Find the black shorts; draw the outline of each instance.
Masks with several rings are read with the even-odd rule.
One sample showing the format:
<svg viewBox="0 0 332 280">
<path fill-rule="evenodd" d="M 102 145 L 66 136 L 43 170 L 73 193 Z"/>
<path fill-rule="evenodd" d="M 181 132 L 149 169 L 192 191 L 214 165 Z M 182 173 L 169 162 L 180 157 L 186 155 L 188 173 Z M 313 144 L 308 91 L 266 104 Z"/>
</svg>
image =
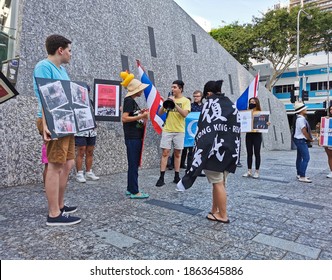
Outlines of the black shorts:
<svg viewBox="0 0 332 280">
<path fill-rule="evenodd" d="M 94 137 L 89 137 L 75 136 L 75 146 L 95 146 L 96 142 L 96 136 Z"/>
</svg>

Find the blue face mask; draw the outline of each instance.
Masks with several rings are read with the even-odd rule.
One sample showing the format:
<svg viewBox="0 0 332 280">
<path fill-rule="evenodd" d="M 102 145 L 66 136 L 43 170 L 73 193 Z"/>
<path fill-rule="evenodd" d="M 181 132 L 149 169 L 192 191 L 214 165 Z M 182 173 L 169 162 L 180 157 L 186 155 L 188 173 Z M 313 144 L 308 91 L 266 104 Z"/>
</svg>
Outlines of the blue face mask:
<svg viewBox="0 0 332 280">
<path fill-rule="evenodd" d="M 249 104 L 249 109 L 254 109 L 256 106 L 256 104 Z"/>
</svg>

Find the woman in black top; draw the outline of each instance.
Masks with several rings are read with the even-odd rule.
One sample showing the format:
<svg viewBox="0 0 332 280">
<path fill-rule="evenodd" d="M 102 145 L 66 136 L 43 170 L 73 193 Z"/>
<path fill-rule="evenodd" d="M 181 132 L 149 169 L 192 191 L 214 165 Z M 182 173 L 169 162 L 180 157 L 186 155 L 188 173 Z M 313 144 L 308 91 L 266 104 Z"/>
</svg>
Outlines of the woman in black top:
<svg viewBox="0 0 332 280">
<path fill-rule="evenodd" d="M 126 149 L 127 149 L 128 170 L 127 175 L 127 188 L 126 195 L 133 199 L 149 198 L 149 195 L 139 190 L 138 183 L 138 170 L 140 162 L 140 157 L 142 149 L 142 145 L 144 130 L 144 122 L 148 117 L 148 109 L 141 110 L 134 99 L 141 96 L 143 91 L 148 85 L 140 82 L 139 80 L 135 79 L 133 75 L 122 71 L 121 76 L 124 80 L 121 84 L 127 88 L 128 92 L 124 100 L 122 119 L 123 125 Z"/>
<path fill-rule="evenodd" d="M 259 170 L 261 161 L 261 157 L 260 153 L 262 140 L 262 133 L 258 132 L 247 132 L 245 140 L 246 144 L 247 156 L 247 161 L 248 171 L 242 176 L 244 177 L 248 177 L 259 178 Z M 260 104 L 259 99 L 255 97 L 249 99 L 249 103 L 248 108 L 249 110 L 253 110 L 253 114 L 258 111 L 261 111 L 261 107 Z M 253 175 L 252 170 L 253 154 L 255 154 L 255 172 Z"/>
</svg>

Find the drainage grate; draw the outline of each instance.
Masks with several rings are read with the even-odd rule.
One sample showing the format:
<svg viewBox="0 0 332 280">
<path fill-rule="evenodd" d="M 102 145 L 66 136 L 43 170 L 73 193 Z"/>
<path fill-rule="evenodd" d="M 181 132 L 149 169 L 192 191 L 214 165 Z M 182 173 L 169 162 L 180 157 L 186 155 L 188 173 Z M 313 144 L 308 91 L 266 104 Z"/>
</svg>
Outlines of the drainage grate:
<svg viewBox="0 0 332 280">
<path fill-rule="evenodd" d="M 257 198 L 261 199 L 265 199 L 266 200 L 278 202 L 293 205 L 295 205 L 308 208 L 321 210 L 324 209 L 324 206 L 319 205 L 310 203 L 303 202 L 291 200 L 285 199 L 280 198 L 272 197 L 262 195 Z"/>
<path fill-rule="evenodd" d="M 170 202 L 153 199 L 146 201 L 145 203 L 157 206 L 168 209 L 173 210 L 187 214 L 191 215 L 195 215 L 203 211 L 203 210 L 200 209 L 187 207 L 180 204 L 170 203 Z"/>
</svg>

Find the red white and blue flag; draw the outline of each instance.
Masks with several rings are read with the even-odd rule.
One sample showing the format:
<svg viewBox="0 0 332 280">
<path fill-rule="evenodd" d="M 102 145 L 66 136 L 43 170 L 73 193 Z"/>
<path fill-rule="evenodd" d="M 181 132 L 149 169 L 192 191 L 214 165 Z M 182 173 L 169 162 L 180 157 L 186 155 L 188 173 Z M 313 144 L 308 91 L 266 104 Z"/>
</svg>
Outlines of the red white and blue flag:
<svg viewBox="0 0 332 280">
<path fill-rule="evenodd" d="M 320 137 L 319 142 L 321 146 L 325 146 L 332 147 L 332 119 L 330 118 L 323 117 L 321 118 Z"/>
<path fill-rule="evenodd" d="M 254 98 L 252 97 L 257 97 L 258 93 L 259 81 L 259 73 L 258 73 L 255 78 L 247 88 L 237 100 L 236 102 L 236 106 L 238 110 L 246 110 L 248 109 L 248 105 L 249 99 Z"/>
<path fill-rule="evenodd" d="M 162 106 L 164 101 L 161 96 L 157 89 L 155 87 L 150 80 L 148 76 L 145 72 L 139 60 L 137 60 L 137 65 L 139 72 L 139 76 L 142 83 L 150 85 L 145 89 L 144 88 L 144 93 L 149 110 L 150 114 L 150 119 L 153 127 L 155 131 L 159 134 L 162 132 L 162 128 L 165 120 L 166 114 L 166 113 L 160 117 L 157 113 L 159 110 L 160 106 Z"/>
</svg>

